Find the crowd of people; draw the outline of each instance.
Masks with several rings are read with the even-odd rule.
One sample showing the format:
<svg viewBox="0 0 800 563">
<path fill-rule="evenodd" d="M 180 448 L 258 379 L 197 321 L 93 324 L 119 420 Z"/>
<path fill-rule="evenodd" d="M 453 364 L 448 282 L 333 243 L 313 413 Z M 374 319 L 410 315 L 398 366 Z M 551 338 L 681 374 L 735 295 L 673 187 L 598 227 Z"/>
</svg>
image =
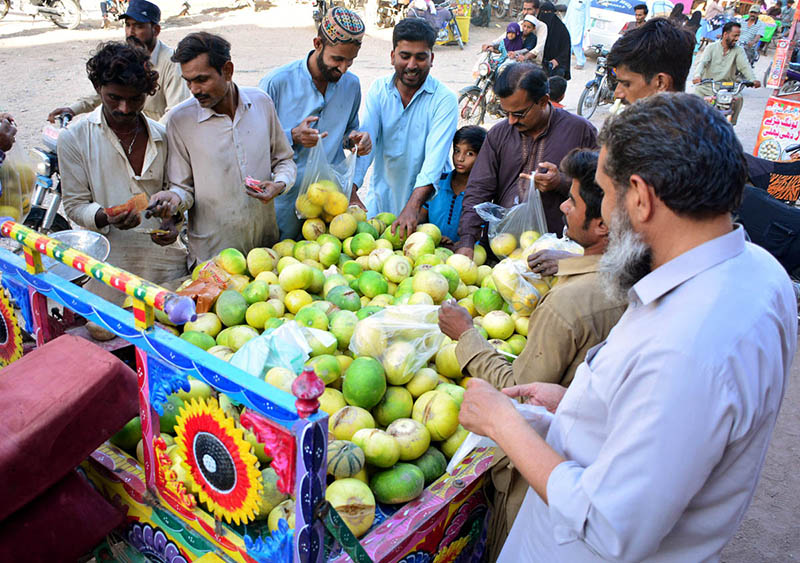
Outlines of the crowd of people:
<svg viewBox="0 0 800 563">
<path fill-rule="evenodd" d="M 231 246 L 246 251 L 298 236 L 301 224 L 294 210 L 310 149 L 321 143 L 329 163 L 343 162 L 347 149 L 359 155 L 350 202 L 374 214 L 387 211 L 397 215 L 391 231 L 405 236 L 425 221 L 440 226 L 444 244 L 469 257 L 487 232 L 474 207 L 487 200 L 508 208 L 525 199 L 531 186 L 541 192 L 548 232 L 565 233 L 585 250 L 580 257 L 544 250 L 527 258 L 531 271 L 560 279 L 531 314 L 526 347 L 511 364 L 480 336 L 468 311 L 452 302 L 441 305 L 440 330 L 457 342 L 456 355 L 464 375 L 471 375 L 459 418 L 467 429 L 494 439 L 504 453 L 491 471 L 493 515 L 489 545 L 490 557 L 501 561 L 714 560 L 735 532 L 754 492 L 797 343 L 797 304 L 787 273 L 767 252 L 745 241 L 744 229 L 732 222 L 759 161 L 745 156 L 731 124 L 699 97 L 684 93 L 696 42 L 684 25 L 640 11 L 607 56 L 626 110 L 608 119 L 599 133 L 591 123 L 553 104 L 555 86 L 563 89 L 575 44 L 547 3 L 526 2 L 522 22 L 498 40 L 513 57 L 493 87 L 506 117 L 487 131 L 476 126 L 458 128 L 456 96 L 431 74 L 435 31 L 424 19 L 404 19 L 393 30 L 390 73 L 374 82 L 362 103 L 359 79 L 350 69 L 359 56 L 365 29 L 360 16 L 339 6 L 326 13 L 307 56 L 271 71 L 254 89 L 237 85 L 228 40 L 206 32 L 189 33 L 173 50 L 158 40 L 160 11 L 147 0 L 132 0 L 125 16 L 127 41 L 102 44 L 85 65 L 96 96 L 53 111 L 51 115 L 91 113 L 69 125 L 57 143 L 66 214 L 79 226 L 105 233 L 111 242 L 109 262 L 162 284 Z M 729 26 L 719 45 L 702 56 L 698 77 L 741 63 L 735 26 Z M 518 413 L 509 397 L 546 408 L 555 414 L 545 436 L 538 435 Z M 139 194 L 147 195 L 149 218 L 135 211 L 109 215 L 106 209 Z M 16 128 L 12 117 L 0 114 L 0 151 L 9 149 Z M 185 219 L 188 249 L 177 239 Z M 547 48 L 555 37 L 559 53 Z"/>
</svg>

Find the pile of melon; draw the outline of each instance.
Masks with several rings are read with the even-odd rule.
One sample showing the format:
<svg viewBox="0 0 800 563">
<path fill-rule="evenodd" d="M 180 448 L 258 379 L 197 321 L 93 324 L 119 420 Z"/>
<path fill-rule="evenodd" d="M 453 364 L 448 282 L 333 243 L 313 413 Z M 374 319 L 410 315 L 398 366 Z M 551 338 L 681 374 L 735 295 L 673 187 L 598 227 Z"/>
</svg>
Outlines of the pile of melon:
<svg viewBox="0 0 800 563">
<path fill-rule="evenodd" d="M 246 254 L 228 248 L 210 262 L 199 265 L 192 274 L 196 281 L 209 266 L 225 271 L 227 287 L 205 313 L 183 327 L 172 327 L 161 317 L 165 327 L 189 342 L 229 362 L 250 340 L 291 320 L 308 329 L 307 342 L 311 351 L 305 367 L 313 370 L 326 385 L 319 408 L 329 414 L 328 483 L 326 497 L 338 509 L 356 536 L 365 534 L 373 524 L 376 502 L 396 506 L 418 497 L 426 486 L 442 475 L 448 462 L 468 433 L 457 422 L 465 381 L 455 355 L 456 344 L 437 330 L 427 330 L 425 354 L 421 361 L 408 361 L 420 357 L 420 331 L 388 331 L 386 319 L 417 304 L 427 317 L 426 322 L 435 326 L 437 305 L 453 298 L 472 314 L 477 330 L 511 361 L 526 344 L 529 314 L 549 288 L 548 281 L 508 267 L 498 272 L 484 264 L 487 252 L 477 244 L 474 261 L 440 246 L 441 234 L 435 225 L 423 224 L 406 239 L 390 232 L 396 217 L 386 212 L 368 220 L 362 210 L 353 207 L 337 215 L 307 219 L 302 226 L 303 241 L 282 240 L 270 248 L 256 248 Z M 258 456 L 264 482 L 264 501 L 258 517 L 270 520 L 271 530 L 281 516 L 293 524 L 292 500 L 277 494 L 269 461 L 251 433 L 245 432 Z M 298 374 L 284 366 L 265 366 L 256 376 L 289 393 Z M 523 308 L 508 291 L 527 279 L 530 290 Z M 220 394 L 217 400 L 237 420 L 242 408 Z M 179 395 L 169 398 L 180 412 Z M 198 382 L 192 382 L 193 391 L 202 389 Z"/>
</svg>

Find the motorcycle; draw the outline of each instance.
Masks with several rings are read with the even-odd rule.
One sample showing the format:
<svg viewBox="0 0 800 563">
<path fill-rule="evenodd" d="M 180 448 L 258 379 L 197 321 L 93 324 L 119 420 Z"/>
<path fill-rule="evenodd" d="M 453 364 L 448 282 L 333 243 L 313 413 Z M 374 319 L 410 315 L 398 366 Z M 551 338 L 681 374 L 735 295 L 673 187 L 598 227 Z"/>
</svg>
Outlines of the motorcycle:
<svg viewBox="0 0 800 563">
<path fill-rule="evenodd" d="M 606 59 L 609 52 L 600 46 L 592 46 L 599 51 L 598 53 L 594 78 L 587 83 L 579 99 L 578 106 L 578 115 L 587 119 L 591 118 L 598 106 L 608 104 L 614 104 L 614 93 L 616 85 L 612 83 L 608 73 Z"/>
<path fill-rule="evenodd" d="M 463 50 L 464 44 L 460 30 L 457 24 L 455 10 L 448 0 L 436 5 L 437 10 L 443 8 L 449 11 L 449 20 L 442 22 L 441 26 L 437 31 L 437 42 L 440 44 L 446 44 L 457 43 L 459 47 Z M 427 20 L 423 11 L 411 6 L 408 11 L 408 17 L 410 17 Z M 449 40 L 450 36 L 454 39 Z"/>
<path fill-rule="evenodd" d="M 502 120 L 505 116 L 501 110 L 499 100 L 494 94 L 493 87 L 497 77 L 499 68 L 507 58 L 506 52 L 494 53 L 485 51 L 478 60 L 477 77 L 475 84 L 463 88 L 459 93 L 458 105 L 459 109 L 459 126 L 466 125 L 481 125 L 487 112 L 492 116 Z"/>
<path fill-rule="evenodd" d="M 378 0 L 377 19 L 376 25 L 380 28 L 391 28 L 399 21 L 406 18 L 409 5 L 409 0 Z"/>
<path fill-rule="evenodd" d="M 711 84 L 712 92 L 712 96 L 708 96 L 704 97 L 705 101 L 716 108 L 730 121 L 732 117 L 734 100 L 741 92 L 746 87 L 752 87 L 755 83 L 748 81 L 722 82 L 710 79 L 704 79 L 699 82 L 699 85 L 707 84 Z"/>
<path fill-rule="evenodd" d="M 317 26 L 320 24 L 327 13 L 328 9 L 329 9 L 328 0 L 315 0 L 314 7 L 313 18 Z"/>
<path fill-rule="evenodd" d="M 23 222 L 25 226 L 46 234 L 53 232 L 67 230 L 72 228 L 66 218 L 58 213 L 62 198 L 61 184 L 58 166 L 58 159 L 56 150 L 58 136 L 66 127 L 70 120 L 69 116 L 58 116 L 56 120 L 56 125 L 48 124 L 43 128 L 42 141 L 45 147 L 32 149 L 30 153 L 37 162 L 35 186 L 31 198 L 31 209 Z"/>
<path fill-rule="evenodd" d="M 33 17 L 42 16 L 49 19 L 57 26 L 66 29 L 73 29 L 77 28 L 81 21 L 81 9 L 79 0 L 20 0 L 18 8 L 24 13 Z M 11 7 L 11 0 L 0 0 L 0 19 L 4 18 Z"/>
</svg>

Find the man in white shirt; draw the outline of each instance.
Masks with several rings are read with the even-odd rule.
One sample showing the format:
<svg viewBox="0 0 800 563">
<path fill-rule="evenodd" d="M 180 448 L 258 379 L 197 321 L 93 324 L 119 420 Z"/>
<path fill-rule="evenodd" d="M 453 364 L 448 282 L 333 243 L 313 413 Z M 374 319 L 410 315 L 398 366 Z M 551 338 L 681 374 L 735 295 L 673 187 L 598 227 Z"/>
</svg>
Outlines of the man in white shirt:
<svg viewBox="0 0 800 563">
<path fill-rule="evenodd" d="M 188 238 L 190 258 L 198 262 L 210 259 L 226 248 L 233 246 L 246 254 L 251 248 L 270 246 L 278 241 L 278 228 L 273 199 L 294 184 L 297 168 L 293 160 L 293 152 L 279 120 L 272 100 L 261 89 L 240 87 L 232 81 L 234 66 L 230 56 L 230 43 L 221 37 L 204 32 L 188 34 L 178 45 L 172 60 L 180 63 L 182 75 L 194 97 L 182 103 L 171 111 L 167 121 L 167 136 L 170 148 L 168 171 L 170 189 L 153 196 L 151 203 L 158 214 L 170 215 L 178 211 L 189 210 Z M 256 189 L 244 186 L 247 176 L 260 182 Z"/>
<path fill-rule="evenodd" d="M 112 214 L 106 209 L 127 203 L 134 196 L 144 194 L 144 202 L 166 186 L 167 141 L 164 127 L 141 114 L 145 99 L 156 86 L 157 75 L 151 68 L 146 53 L 123 43 L 107 43 L 87 62 L 88 75 L 102 101 L 102 105 L 85 118 L 73 123 L 59 135 L 57 148 L 65 211 L 70 220 L 85 228 L 103 233 L 111 242 L 108 262 L 155 283 L 162 284 L 187 274 L 187 254 L 182 245 L 174 243 L 178 231 L 173 224 L 170 234 L 160 235 L 146 233 L 162 227 L 156 218 L 143 218 L 138 209 Z M 114 302 L 121 303 L 125 294 L 97 282 L 89 289 Z"/>
<path fill-rule="evenodd" d="M 699 98 L 685 94 L 658 94 L 639 101 L 607 121 L 600 136 L 601 149 L 596 178 L 604 193 L 601 215 L 610 226 L 610 241 L 600 267 L 610 288 L 629 299 L 629 308 L 604 342 L 589 351 L 569 389 L 537 383 L 504 390 L 505 396 L 483 381 L 470 381 L 459 417 L 466 429 L 494 438 L 531 486 L 498 561 L 714 561 L 735 532 L 753 495 L 782 399 L 797 341 L 797 307 L 790 281 L 781 267 L 767 252 L 745 241 L 742 227 L 732 225 L 731 212 L 739 205 L 747 171 L 741 147 L 729 122 Z M 524 398 L 555 412 L 545 441 L 521 418 L 507 396 Z"/>
<path fill-rule="evenodd" d="M 150 119 L 163 122 L 164 115 L 173 107 L 191 96 L 180 75 L 180 67 L 170 59 L 174 51 L 158 39 L 160 32 L 160 9 L 154 4 L 145 0 L 131 0 L 127 10 L 120 18 L 125 20 L 125 32 L 126 40 L 130 45 L 144 49 L 148 53 L 152 67 L 158 72 L 158 89 L 146 99 L 143 112 Z M 72 117 L 78 114 L 89 112 L 98 107 L 102 101 L 96 93 L 81 99 L 67 107 L 55 108 L 47 118 L 52 123 L 58 115 L 68 115 Z"/>
</svg>

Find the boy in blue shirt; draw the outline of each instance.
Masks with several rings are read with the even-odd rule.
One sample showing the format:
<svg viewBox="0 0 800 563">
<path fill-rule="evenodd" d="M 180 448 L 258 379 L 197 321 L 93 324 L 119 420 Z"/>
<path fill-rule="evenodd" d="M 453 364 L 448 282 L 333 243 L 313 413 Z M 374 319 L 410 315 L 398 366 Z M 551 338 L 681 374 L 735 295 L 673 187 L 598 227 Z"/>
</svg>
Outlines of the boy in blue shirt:
<svg viewBox="0 0 800 563">
<path fill-rule="evenodd" d="M 458 228 L 462 207 L 462 202 L 470 172 L 475 162 L 486 135 L 486 130 L 479 126 L 466 126 L 457 130 L 453 139 L 453 170 L 441 177 L 437 194 L 422 206 L 419 217 L 418 223 L 433 223 L 439 228 L 442 234 L 441 246 L 449 247 L 458 240 Z"/>
</svg>

